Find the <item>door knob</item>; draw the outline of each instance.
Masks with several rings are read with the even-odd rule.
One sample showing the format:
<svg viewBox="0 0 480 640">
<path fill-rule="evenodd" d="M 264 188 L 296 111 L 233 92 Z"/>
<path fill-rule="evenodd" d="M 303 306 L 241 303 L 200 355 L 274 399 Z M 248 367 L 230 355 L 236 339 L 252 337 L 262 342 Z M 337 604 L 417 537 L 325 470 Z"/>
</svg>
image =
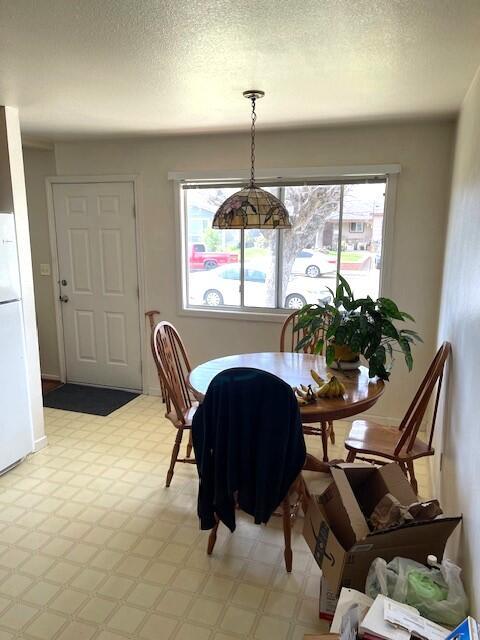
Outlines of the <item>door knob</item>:
<svg viewBox="0 0 480 640">
<path fill-rule="evenodd" d="M 60 295 L 59 298 L 60 301 L 66 303 L 70 300 L 69 299 L 68 295 Z"/>
</svg>

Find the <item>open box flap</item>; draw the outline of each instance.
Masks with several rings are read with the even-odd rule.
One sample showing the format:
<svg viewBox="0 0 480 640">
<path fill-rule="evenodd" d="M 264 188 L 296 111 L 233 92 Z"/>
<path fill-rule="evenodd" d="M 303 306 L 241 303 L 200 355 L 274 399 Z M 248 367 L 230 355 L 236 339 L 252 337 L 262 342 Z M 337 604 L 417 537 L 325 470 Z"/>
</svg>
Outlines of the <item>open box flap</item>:
<svg viewBox="0 0 480 640">
<path fill-rule="evenodd" d="M 352 471 L 347 469 L 345 472 L 355 492 L 356 497 L 362 511 L 368 519 L 369 518 L 380 500 L 388 493 L 392 494 L 401 504 L 406 506 L 418 502 L 418 498 L 412 488 L 401 468 L 395 463 L 390 463 L 379 468 L 361 483 L 353 484 Z"/>
<path fill-rule="evenodd" d="M 355 486 L 358 482 L 362 482 L 370 474 L 376 471 L 372 465 L 366 464 L 358 464 L 356 465 L 340 465 L 331 469 L 332 477 L 335 484 L 338 490 L 345 513 L 353 533 L 355 541 L 361 540 L 367 536 L 370 531 L 366 520 L 361 510 L 352 488 L 352 484 Z"/>
<path fill-rule="evenodd" d="M 432 545 L 441 544 L 445 545 L 449 537 L 461 520 L 461 516 L 448 516 L 442 515 L 432 520 L 424 521 L 414 521 L 401 524 L 391 528 L 372 532 L 368 535 L 367 540 L 375 540 L 376 545 L 381 544 L 384 546 L 393 546 L 397 544 L 408 544 L 410 540 L 413 545 L 418 540 L 418 536 L 423 536 L 428 535 Z M 377 540 L 381 538 L 382 541 Z"/>
<path fill-rule="evenodd" d="M 405 475 L 398 464 L 394 463 L 390 463 L 383 466 L 378 470 L 378 474 L 385 484 L 388 491 L 398 499 L 401 504 L 408 505 L 418 501 L 418 498 L 407 479 Z"/>
</svg>

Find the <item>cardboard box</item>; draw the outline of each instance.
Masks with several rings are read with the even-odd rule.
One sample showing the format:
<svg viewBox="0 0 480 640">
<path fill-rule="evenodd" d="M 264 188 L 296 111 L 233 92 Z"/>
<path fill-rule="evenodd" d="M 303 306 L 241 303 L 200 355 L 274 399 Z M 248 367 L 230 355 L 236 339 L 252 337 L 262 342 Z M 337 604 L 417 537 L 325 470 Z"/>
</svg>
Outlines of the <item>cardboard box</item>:
<svg viewBox="0 0 480 640">
<path fill-rule="evenodd" d="M 319 618 L 331 622 L 333 620 L 339 599 L 337 593 L 330 590 L 325 580 L 322 575 L 320 582 L 319 605 Z"/>
<path fill-rule="evenodd" d="M 342 586 L 364 591 L 366 578 L 372 561 L 379 556 L 388 562 L 397 556 L 409 558 L 424 563 L 430 553 L 442 559 L 447 540 L 462 518 L 456 517 L 440 516 L 434 520 L 409 523 L 381 531 L 371 532 L 366 520 L 385 493 L 391 493 L 403 504 L 407 505 L 417 501 L 417 497 L 399 466 L 393 463 L 378 468 L 368 463 L 339 464 L 331 469 L 332 480 L 320 494 L 312 494 L 305 519 L 303 535 L 331 591 L 338 594 Z"/>
<path fill-rule="evenodd" d="M 447 638 L 447 640 L 479 640 L 480 636 L 480 626 L 478 622 L 472 617 L 469 616 L 452 631 Z"/>
</svg>

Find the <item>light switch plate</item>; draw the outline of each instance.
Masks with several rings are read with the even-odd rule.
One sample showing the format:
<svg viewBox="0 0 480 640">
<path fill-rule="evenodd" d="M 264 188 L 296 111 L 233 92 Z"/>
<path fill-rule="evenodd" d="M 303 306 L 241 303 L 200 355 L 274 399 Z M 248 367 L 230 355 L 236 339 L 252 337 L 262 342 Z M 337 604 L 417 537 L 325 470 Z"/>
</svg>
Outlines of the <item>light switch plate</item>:
<svg viewBox="0 0 480 640">
<path fill-rule="evenodd" d="M 51 274 L 50 264 L 40 264 L 40 275 L 43 276 L 50 276 Z"/>
</svg>

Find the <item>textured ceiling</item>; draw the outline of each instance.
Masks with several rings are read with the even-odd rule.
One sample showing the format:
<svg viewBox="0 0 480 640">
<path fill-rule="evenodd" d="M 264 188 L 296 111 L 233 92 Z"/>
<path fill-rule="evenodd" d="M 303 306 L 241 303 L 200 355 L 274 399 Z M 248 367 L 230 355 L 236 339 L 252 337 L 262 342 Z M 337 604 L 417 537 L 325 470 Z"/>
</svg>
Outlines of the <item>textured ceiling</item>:
<svg viewBox="0 0 480 640">
<path fill-rule="evenodd" d="M 265 89 L 267 96 L 259 105 L 259 123 L 264 127 L 303 126 L 321 123 L 427 116 L 456 112 L 480 61 L 480 0 L 43 0 L 0 0 L 0 103 L 19 106 L 24 133 L 49 139 L 89 135 L 120 135 L 227 130 L 248 127 L 248 103 L 240 97 L 243 90 L 253 87 Z"/>
</svg>

